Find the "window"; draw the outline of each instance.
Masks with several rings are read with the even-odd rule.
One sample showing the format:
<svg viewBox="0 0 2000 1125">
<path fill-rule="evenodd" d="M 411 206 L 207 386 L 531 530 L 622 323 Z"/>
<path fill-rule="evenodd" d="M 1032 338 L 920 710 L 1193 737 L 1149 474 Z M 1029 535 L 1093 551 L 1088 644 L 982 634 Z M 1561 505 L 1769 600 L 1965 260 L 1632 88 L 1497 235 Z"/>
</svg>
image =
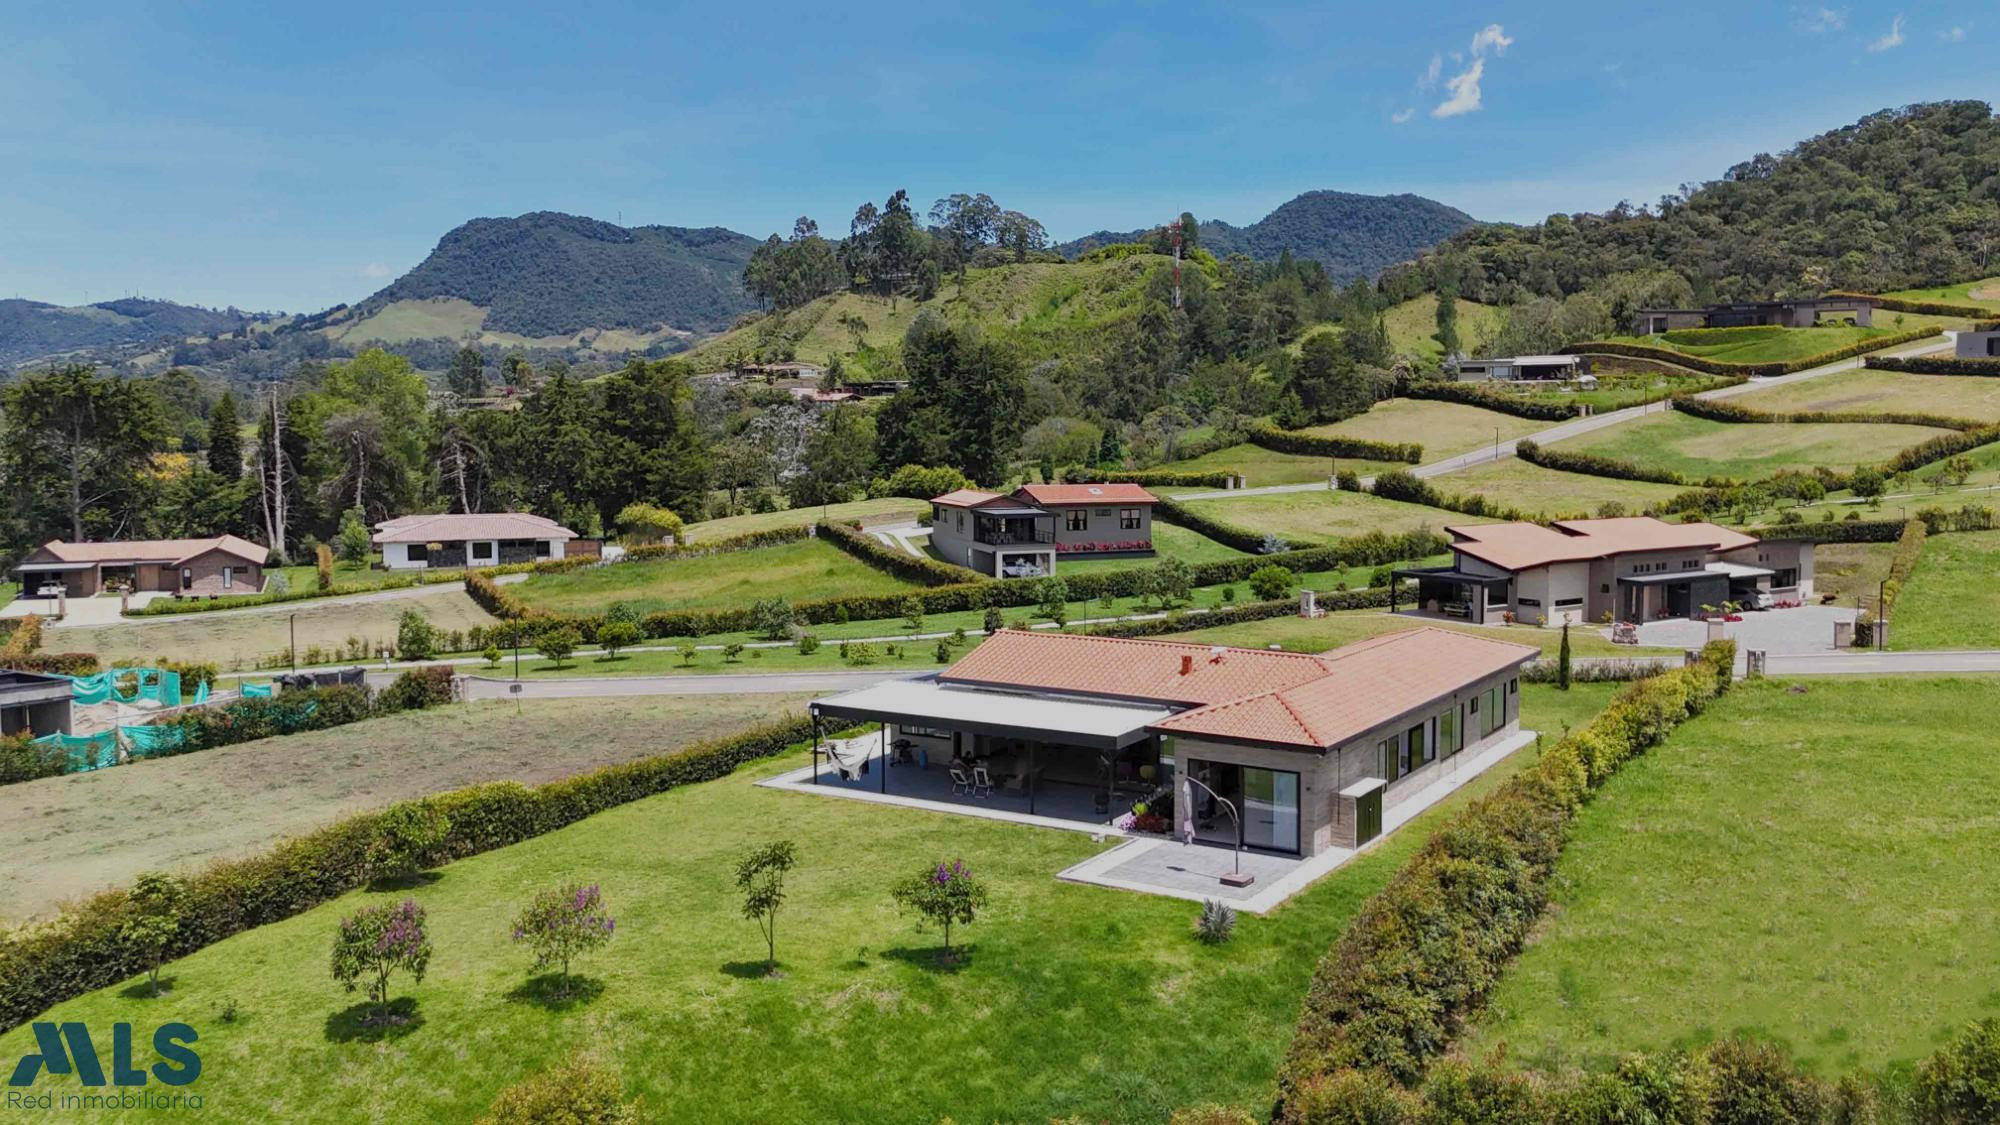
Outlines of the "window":
<svg viewBox="0 0 2000 1125">
<path fill-rule="evenodd" d="M 1481 738 L 1489 735 L 1503 723 L 1500 711 L 1498 689 L 1494 688 L 1485 692 L 1480 728 Z"/>
<path fill-rule="evenodd" d="M 221 569 L 222 584 L 222 588 L 226 590 L 233 588 L 233 574 L 234 568 L 230 566 L 226 566 Z"/>
<path fill-rule="evenodd" d="M 1408 748 L 1408 757 L 1414 767 L 1421 766 L 1434 759 L 1427 737 L 1427 724 L 1421 723 L 1408 729 L 1405 735 L 1405 743 Z"/>
<path fill-rule="evenodd" d="M 551 541 L 544 539 L 538 539 L 534 541 L 534 556 L 537 558 L 549 558 L 551 554 Z"/>
<path fill-rule="evenodd" d="M 901 735 L 939 739 L 948 739 L 952 736 L 952 732 L 945 729 L 921 726 L 897 724 L 896 729 Z"/>
<path fill-rule="evenodd" d="M 491 561 L 494 557 L 495 544 L 490 541 L 476 541 L 471 544 L 471 552 L 470 557 L 475 561 Z"/>
<path fill-rule="evenodd" d="M 1684 560 L 1681 564 L 1681 569 L 1686 570 L 1690 570 L 1697 569 L 1700 565 L 1698 560 Z"/>
<path fill-rule="evenodd" d="M 1600 594 L 1608 594 L 1611 592 L 1611 588 L 1610 584 L 1600 584 Z"/>
<path fill-rule="evenodd" d="M 1071 531 L 1083 531 L 1088 529 L 1088 512 L 1085 508 L 1070 509 L 1066 514 L 1066 528 Z"/>
<path fill-rule="evenodd" d="M 1772 580 L 1772 587 L 1777 588 L 1785 588 L 1796 587 L 1799 583 L 1799 572 L 1797 567 L 1775 570 Z"/>
<path fill-rule="evenodd" d="M 1441 756 L 1450 756 L 1462 748 L 1458 738 L 1459 730 L 1457 705 L 1453 704 L 1437 718 L 1438 732 L 1438 749 Z"/>
<path fill-rule="evenodd" d="M 1583 599 L 1579 597 L 1569 598 L 1557 599 L 1554 603 L 1555 608 L 1571 608 L 1583 605 Z"/>
<path fill-rule="evenodd" d="M 1138 530 L 1142 524 L 1141 514 L 1139 508 L 1120 509 L 1120 530 Z"/>
<path fill-rule="evenodd" d="M 965 514 L 962 510 L 956 513 L 956 527 L 958 531 L 963 532 L 965 528 Z"/>
<path fill-rule="evenodd" d="M 1382 741 L 1379 745 L 1382 763 L 1382 772 L 1386 781 L 1394 781 L 1401 775 L 1398 769 L 1400 738 L 1392 737 Z"/>
<path fill-rule="evenodd" d="M 1516 597 L 1516 604 L 1520 606 L 1533 607 L 1539 608 L 1542 604 L 1539 599 L 1524 597 Z"/>
<path fill-rule="evenodd" d="M 429 549 L 428 544 L 411 544 L 406 547 L 406 560 L 412 563 L 428 563 Z"/>
<path fill-rule="evenodd" d="M 182 590 L 190 590 L 193 586 L 193 572 L 191 568 L 184 568 L 181 570 L 180 585 Z"/>
</svg>

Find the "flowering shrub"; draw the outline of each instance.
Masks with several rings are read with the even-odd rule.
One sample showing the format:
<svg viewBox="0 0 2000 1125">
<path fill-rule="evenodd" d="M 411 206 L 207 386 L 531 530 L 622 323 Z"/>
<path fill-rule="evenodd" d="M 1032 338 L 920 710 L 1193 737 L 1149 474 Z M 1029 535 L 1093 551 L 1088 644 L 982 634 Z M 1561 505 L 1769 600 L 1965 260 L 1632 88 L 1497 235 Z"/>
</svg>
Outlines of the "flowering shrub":
<svg viewBox="0 0 2000 1125">
<path fill-rule="evenodd" d="M 946 958 L 951 956 L 950 934 L 953 923 L 968 925 L 975 921 L 977 911 L 987 903 L 987 889 L 960 859 L 947 863 L 940 861 L 900 881 L 891 892 L 899 907 L 918 913 L 923 920 L 940 926 L 943 934 L 943 951 Z"/>
<path fill-rule="evenodd" d="M 559 972 L 556 996 L 570 996 L 569 967 L 573 958 L 608 944 L 615 928 L 615 920 L 607 913 L 598 884 L 570 884 L 538 893 L 513 924 L 512 941 L 529 944 L 536 954 L 532 969 L 539 971 L 556 965 Z"/>
<path fill-rule="evenodd" d="M 370 1022 L 388 1021 L 387 996 L 391 975 L 398 970 L 409 972 L 416 983 L 423 979 L 432 951 L 425 928 L 425 911 L 412 900 L 406 899 L 400 904 L 364 908 L 341 922 L 332 953 L 332 976 L 351 992 L 365 981 L 370 1002 L 375 1006 Z"/>
</svg>

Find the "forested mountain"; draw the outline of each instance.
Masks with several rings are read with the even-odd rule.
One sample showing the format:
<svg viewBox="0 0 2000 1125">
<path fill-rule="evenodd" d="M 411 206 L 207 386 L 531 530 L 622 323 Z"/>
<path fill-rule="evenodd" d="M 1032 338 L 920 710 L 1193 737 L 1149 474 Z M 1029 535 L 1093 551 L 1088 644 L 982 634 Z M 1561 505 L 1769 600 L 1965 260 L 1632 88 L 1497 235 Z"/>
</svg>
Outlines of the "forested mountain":
<svg viewBox="0 0 2000 1125">
<path fill-rule="evenodd" d="M 484 330 L 541 338 L 571 335 L 590 328 L 623 328 L 644 331 L 662 327 L 701 332 L 721 329 L 754 304 L 744 289 L 742 271 L 759 242 L 724 228 L 623 227 L 604 221 L 554 212 L 535 212 L 515 218 L 477 218 L 448 232 L 424 262 L 357 306 L 357 316 L 366 317 L 398 301 L 456 297 L 486 310 Z"/>
<path fill-rule="evenodd" d="M 239 330 L 258 318 L 235 309 L 215 310 L 160 300 L 128 298 L 68 308 L 26 299 L 0 299 L 0 366 L 44 356 L 87 349 L 151 343 L 162 338 L 220 334 Z"/>
<path fill-rule="evenodd" d="M 1282 205 L 1258 222 L 1242 227 L 1211 219 L 1198 224 L 1198 244 L 1220 258 L 1240 252 L 1258 261 L 1274 261 L 1287 251 L 1296 257 L 1321 262 L 1331 278 L 1340 283 L 1359 277 L 1372 278 L 1387 267 L 1413 259 L 1417 254 L 1476 224 L 1476 220 L 1463 212 L 1427 198 L 1408 194 L 1373 196 L 1334 191 L 1310 191 Z M 1121 232 L 1101 231 L 1058 247 L 1068 258 L 1100 245 L 1150 240 L 1152 230 Z"/>
<path fill-rule="evenodd" d="M 1804 141 L 1781 155 L 1759 154 L 1727 170 L 1721 179 L 1685 188 L 1644 209 L 1622 204 L 1606 212 L 1556 216 L 1527 227 L 1480 225 L 1449 239 L 1418 269 L 1427 285 L 1439 261 L 1453 260 L 1462 296 L 1490 303 L 1565 297 L 1598 287 L 1613 277 L 1668 269 L 1685 280 L 1695 301 L 1756 299 L 1821 293 L 1830 288 L 1875 291 L 1958 281 L 1992 273 L 2000 256 L 2000 124 L 1983 101 L 1920 104 L 1872 114 L 1857 123 Z M 1407 280 L 1391 276 L 1385 285 L 1400 292 Z"/>
</svg>

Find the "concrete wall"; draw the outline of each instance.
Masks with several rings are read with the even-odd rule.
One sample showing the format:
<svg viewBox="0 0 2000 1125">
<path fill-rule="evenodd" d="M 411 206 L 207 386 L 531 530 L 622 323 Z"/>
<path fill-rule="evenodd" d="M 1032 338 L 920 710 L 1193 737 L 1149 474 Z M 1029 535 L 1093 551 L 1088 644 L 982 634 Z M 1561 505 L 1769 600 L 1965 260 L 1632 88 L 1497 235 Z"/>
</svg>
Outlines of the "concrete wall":
<svg viewBox="0 0 2000 1125">
<path fill-rule="evenodd" d="M 1574 624 L 1584 622 L 1587 611 L 1590 570 L 1589 562 L 1564 562 L 1522 571 L 1516 577 L 1512 607 L 1518 623 L 1556 626 L 1566 621 Z M 1574 602 L 1568 606 L 1558 602 Z"/>
<path fill-rule="evenodd" d="M 1777 598 L 1786 599 L 1810 600 L 1814 595 L 1814 543 L 1806 540 L 1785 539 L 1764 541 L 1718 554 L 1720 560 L 1738 564 L 1764 567 L 1776 571 L 1797 570 L 1797 583 L 1782 586 L 1778 581 L 1783 575 L 1773 575 L 1769 589 Z"/>
<path fill-rule="evenodd" d="M 71 730 L 71 703 L 67 700 L 40 703 L 0 706 L 0 735 L 31 733 L 37 736 L 60 732 L 68 734 Z"/>
<path fill-rule="evenodd" d="M 1957 358 L 1981 359 L 2000 358 L 2000 331 L 1988 331 L 1984 332 L 1960 332 L 1956 338 L 1955 354 Z"/>
<path fill-rule="evenodd" d="M 931 545 L 940 557 L 948 562 L 969 567 L 989 575 L 994 573 L 990 552 L 982 552 L 984 559 L 983 563 L 973 555 L 973 538 L 975 518 L 967 509 L 933 504 Z"/>
</svg>

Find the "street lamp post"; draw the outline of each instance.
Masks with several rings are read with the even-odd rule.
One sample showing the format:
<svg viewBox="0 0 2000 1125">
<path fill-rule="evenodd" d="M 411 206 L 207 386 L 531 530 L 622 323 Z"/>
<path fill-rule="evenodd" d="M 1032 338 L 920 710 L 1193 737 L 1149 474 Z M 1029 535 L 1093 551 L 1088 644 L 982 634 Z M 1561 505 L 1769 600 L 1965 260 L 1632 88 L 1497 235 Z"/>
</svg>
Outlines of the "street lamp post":
<svg viewBox="0 0 2000 1125">
<path fill-rule="evenodd" d="M 297 670 L 296 627 L 296 612 L 288 615 L 289 619 L 290 645 L 290 665 L 292 672 Z"/>
</svg>

